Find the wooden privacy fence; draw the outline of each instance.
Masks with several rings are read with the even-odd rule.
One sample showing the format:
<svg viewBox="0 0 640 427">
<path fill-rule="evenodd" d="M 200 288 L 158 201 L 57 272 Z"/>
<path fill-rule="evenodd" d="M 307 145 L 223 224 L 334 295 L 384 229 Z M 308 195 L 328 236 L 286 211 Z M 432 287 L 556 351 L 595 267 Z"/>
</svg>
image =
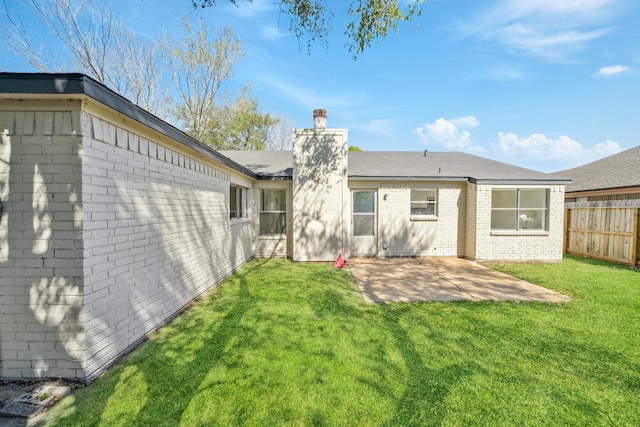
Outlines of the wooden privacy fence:
<svg viewBox="0 0 640 427">
<path fill-rule="evenodd" d="M 565 236 L 564 249 L 566 253 L 589 257 L 626 264 L 633 266 L 639 263 L 640 239 L 638 225 L 640 213 L 640 207 L 574 207 L 565 209 Z"/>
</svg>

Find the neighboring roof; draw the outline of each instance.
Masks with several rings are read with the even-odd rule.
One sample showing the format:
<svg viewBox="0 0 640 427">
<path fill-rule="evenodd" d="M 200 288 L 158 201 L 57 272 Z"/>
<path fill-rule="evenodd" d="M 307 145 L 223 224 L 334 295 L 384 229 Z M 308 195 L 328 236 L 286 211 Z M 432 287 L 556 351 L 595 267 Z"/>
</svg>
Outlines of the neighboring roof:
<svg viewBox="0 0 640 427">
<path fill-rule="evenodd" d="M 74 96 L 83 95 L 93 99 L 142 124 L 182 144 L 217 162 L 252 178 L 258 178 L 254 172 L 223 156 L 213 149 L 205 145 L 145 110 L 93 79 L 85 75 L 77 73 L 14 73 L 0 72 L 0 95 L 8 94 L 13 95 L 25 95 L 33 98 L 42 95 L 61 95 Z"/>
<path fill-rule="evenodd" d="M 566 187 L 566 192 L 573 192 L 595 190 L 620 188 L 640 186 L 640 145 L 613 155 L 582 166 L 557 172 L 554 174 L 572 179 L 572 183 Z"/>
<path fill-rule="evenodd" d="M 565 184 L 569 182 L 567 179 L 460 152 L 425 152 L 421 152 L 361 151 L 363 152 L 348 151 L 348 177 L 356 179 L 376 179 L 399 180 L 424 179 L 443 181 L 464 181 L 507 184 L 512 183 L 532 182 L 544 184 L 551 183 Z M 293 156 L 291 151 L 222 151 L 221 153 L 257 173 L 261 179 L 291 179 L 293 174 Z"/>
</svg>

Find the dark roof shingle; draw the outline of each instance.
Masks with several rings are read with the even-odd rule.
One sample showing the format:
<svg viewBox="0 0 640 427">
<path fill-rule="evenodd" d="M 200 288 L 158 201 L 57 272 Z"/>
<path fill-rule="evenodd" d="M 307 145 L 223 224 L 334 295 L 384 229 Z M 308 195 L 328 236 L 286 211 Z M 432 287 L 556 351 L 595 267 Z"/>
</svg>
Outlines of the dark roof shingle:
<svg viewBox="0 0 640 427">
<path fill-rule="evenodd" d="M 388 151 L 365 151 L 359 152 L 349 151 L 348 156 L 348 174 L 350 178 L 375 179 L 424 179 L 448 181 L 478 181 L 502 183 L 511 182 L 550 182 L 565 183 L 569 181 L 564 178 L 460 152 L 432 152 L 414 151 L 410 152 Z M 246 167 L 262 177 L 269 179 L 290 179 L 293 174 L 293 155 L 291 151 L 220 151 L 221 154 Z"/>
<path fill-rule="evenodd" d="M 582 166 L 557 172 L 554 174 L 572 179 L 572 183 L 566 187 L 566 192 L 572 192 L 640 186 L 640 145 L 613 155 Z"/>
</svg>

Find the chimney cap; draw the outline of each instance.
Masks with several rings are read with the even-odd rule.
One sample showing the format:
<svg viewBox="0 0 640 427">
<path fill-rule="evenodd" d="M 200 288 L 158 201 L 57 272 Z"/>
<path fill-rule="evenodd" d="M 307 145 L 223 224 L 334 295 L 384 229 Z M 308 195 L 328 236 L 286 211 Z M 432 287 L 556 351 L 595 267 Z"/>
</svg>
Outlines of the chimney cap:
<svg viewBox="0 0 640 427">
<path fill-rule="evenodd" d="M 314 118 L 319 117 L 326 117 L 327 115 L 327 111 L 324 109 L 316 109 L 314 110 L 313 111 L 313 116 Z"/>
<path fill-rule="evenodd" d="M 315 109 L 313 112 L 314 124 L 314 128 L 317 129 L 326 129 L 327 115 L 327 113 L 325 109 Z"/>
</svg>

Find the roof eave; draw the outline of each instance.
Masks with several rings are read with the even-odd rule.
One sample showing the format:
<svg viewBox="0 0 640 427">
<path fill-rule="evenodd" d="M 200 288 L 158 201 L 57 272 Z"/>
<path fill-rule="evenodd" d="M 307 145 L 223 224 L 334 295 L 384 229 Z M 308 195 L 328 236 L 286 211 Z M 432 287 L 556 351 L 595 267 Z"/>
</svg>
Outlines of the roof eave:
<svg viewBox="0 0 640 427">
<path fill-rule="evenodd" d="M 444 181 L 449 182 L 453 181 L 460 182 L 465 182 L 470 180 L 466 177 L 447 177 L 437 176 L 439 177 L 431 176 L 381 176 L 359 175 L 348 175 L 348 178 L 352 180 L 371 181 Z"/>
<path fill-rule="evenodd" d="M 0 73 L 0 94 L 9 94 L 14 95 L 23 94 L 31 99 L 36 95 L 63 95 L 75 97 L 79 95 L 84 95 L 107 106 L 115 111 L 140 123 L 181 143 L 195 151 L 229 168 L 254 179 L 258 179 L 258 174 L 226 157 L 138 106 L 89 77 L 80 73 L 57 74 L 4 73 Z"/>
<path fill-rule="evenodd" d="M 468 180 L 472 183 L 477 184 L 504 185 L 567 185 L 571 183 L 571 180 L 561 179 L 493 179 L 481 179 L 471 178 Z"/>
<path fill-rule="evenodd" d="M 288 181 L 292 180 L 292 176 L 272 175 L 259 174 L 257 179 L 261 181 Z"/>
</svg>

